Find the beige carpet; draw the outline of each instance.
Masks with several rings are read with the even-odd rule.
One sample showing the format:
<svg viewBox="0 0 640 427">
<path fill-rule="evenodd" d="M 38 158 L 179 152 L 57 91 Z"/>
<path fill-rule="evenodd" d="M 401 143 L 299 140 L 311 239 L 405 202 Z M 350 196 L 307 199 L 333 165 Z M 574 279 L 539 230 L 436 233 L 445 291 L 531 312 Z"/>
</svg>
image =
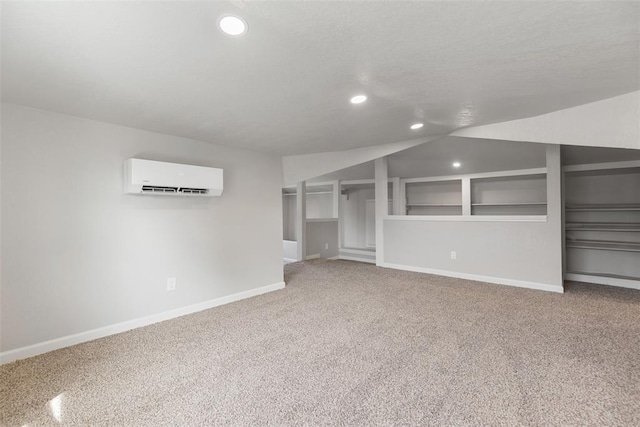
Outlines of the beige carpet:
<svg viewBox="0 0 640 427">
<path fill-rule="evenodd" d="M 573 283 L 564 295 L 385 269 L 347 261 L 315 261 L 285 265 L 287 289 L 0 367 L 2 384 L 1 407 L 3 425 L 85 425 L 159 426 L 164 425 L 514 425 L 640 426 L 640 291 Z"/>
</svg>

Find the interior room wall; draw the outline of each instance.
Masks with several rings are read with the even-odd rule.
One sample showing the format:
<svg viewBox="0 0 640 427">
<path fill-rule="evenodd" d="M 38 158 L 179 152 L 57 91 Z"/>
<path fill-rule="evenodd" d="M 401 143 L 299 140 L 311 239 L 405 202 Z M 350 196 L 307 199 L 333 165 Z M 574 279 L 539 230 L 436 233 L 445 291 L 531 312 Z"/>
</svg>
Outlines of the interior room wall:
<svg viewBox="0 0 640 427">
<path fill-rule="evenodd" d="M 283 282 L 282 245 L 281 158 L 274 156 L 223 147 L 208 143 L 11 105 L 2 104 L 2 189 L 1 350 L 6 351 L 242 292 Z M 216 198 L 124 195 L 122 189 L 123 161 L 132 157 L 224 168 L 224 194 Z M 171 292 L 166 291 L 167 277 L 177 277 L 177 289 Z"/>
<path fill-rule="evenodd" d="M 559 252 L 561 246 L 555 242 L 558 237 L 547 222 L 499 222 L 393 221 L 385 221 L 385 263 L 412 268 L 436 270 L 501 279 L 554 286 L 562 290 L 560 258 Z M 451 259 L 450 253 L 456 251 L 456 259 Z"/>
<path fill-rule="evenodd" d="M 318 255 L 322 258 L 326 259 L 336 257 L 338 254 L 338 221 L 324 221 L 320 222 L 307 222 L 306 251 L 307 257 Z"/>
<path fill-rule="evenodd" d="M 307 193 L 306 202 L 307 202 L 306 209 L 307 217 L 308 219 L 327 218 L 333 217 L 333 195 L 325 192 L 319 194 Z"/>
<path fill-rule="evenodd" d="M 562 291 L 562 248 L 560 190 L 560 147 L 548 145 L 547 150 L 547 216 L 544 222 L 518 221 L 481 221 L 473 220 L 453 221 L 397 220 L 389 219 L 384 221 L 384 263 L 399 268 L 473 276 L 482 279 L 550 290 Z M 451 252 L 456 252 L 456 258 L 452 259 Z"/>
</svg>

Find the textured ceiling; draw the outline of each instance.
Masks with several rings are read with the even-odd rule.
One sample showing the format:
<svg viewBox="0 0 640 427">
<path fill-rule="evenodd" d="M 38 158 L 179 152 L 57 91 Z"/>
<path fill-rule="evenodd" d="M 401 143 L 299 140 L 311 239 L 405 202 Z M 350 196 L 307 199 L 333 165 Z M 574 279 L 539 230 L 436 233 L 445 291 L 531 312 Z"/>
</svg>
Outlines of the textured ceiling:
<svg viewBox="0 0 640 427">
<path fill-rule="evenodd" d="M 640 89 L 640 2 L 521 2 L 247 2 L 2 2 L 2 101 L 237 147 L 268 151 L 284 155 L 340 150 L 445 133 L 464 125 L 491 123 L 536 115 Z M 247 20 L 250 29 L 242 39 L 222 36 L 215 24 L 219 14 L 237 12 Z M 369 102 L 354 107 L 347 99 L 361 92 L 369 94 Z M 408 129 L 409 124 L 422 119 L 427 125 L 417 133 Z"/>
</svg>

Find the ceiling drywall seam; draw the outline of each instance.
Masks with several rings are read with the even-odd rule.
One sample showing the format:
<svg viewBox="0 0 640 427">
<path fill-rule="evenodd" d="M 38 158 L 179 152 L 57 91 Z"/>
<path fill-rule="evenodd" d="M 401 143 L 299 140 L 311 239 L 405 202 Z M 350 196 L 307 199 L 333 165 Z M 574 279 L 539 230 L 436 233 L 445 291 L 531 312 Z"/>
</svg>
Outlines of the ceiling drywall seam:
<svg viewBox="0 0 640 427">
<path fill-rule="evenodd" d="M 285 156 L 282 158 L 283 170 L 284 186 L 292 185 L 296 183 L 343 169 L 389 155 L 418 145 L 437 140 L 447 135 L 434 136 L 354 149 L 349 150 L 300 155 Z"/>
<path fill-rule="evenodd" d="M 640 149 L 640 90 L 622 95 L 538 116 L 481 126 L 464 128 L 452 132 L 451 136 L 545 143 L 555 144 Z"/>
</svg>

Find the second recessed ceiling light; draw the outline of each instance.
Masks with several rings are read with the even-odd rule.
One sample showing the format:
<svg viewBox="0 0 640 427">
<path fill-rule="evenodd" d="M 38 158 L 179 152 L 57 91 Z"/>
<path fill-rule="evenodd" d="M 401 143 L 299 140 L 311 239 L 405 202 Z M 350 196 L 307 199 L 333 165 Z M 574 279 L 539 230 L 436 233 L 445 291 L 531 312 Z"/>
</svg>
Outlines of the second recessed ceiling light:
<svg viewBox="0 0 640 427">
<path fill-rule="evenodd" d="M 363 103 L 367 100 L 367 96 L 365 95 L 355 95 L 357 96 L 353 96 L 350 101 L 353 104 L 359 104 Z"/>
<path fill-rule="evenodd" d="M 240 36 L 246 33 L 247 29 L 247 25 L 245 21 L 241 18 L 237 16 L 233 15 L 222 15 L 218 20 L 218 25 L 221 31 L 226 34 L 230 36 Z"/>
<path fill-rule="evenodd" d="M 425 125 L 422 123 L 416 123 L 410 126 L 412 127 L 409 127 L 413 130 L 416 130 L 421 128 Z"/>
</svg>

